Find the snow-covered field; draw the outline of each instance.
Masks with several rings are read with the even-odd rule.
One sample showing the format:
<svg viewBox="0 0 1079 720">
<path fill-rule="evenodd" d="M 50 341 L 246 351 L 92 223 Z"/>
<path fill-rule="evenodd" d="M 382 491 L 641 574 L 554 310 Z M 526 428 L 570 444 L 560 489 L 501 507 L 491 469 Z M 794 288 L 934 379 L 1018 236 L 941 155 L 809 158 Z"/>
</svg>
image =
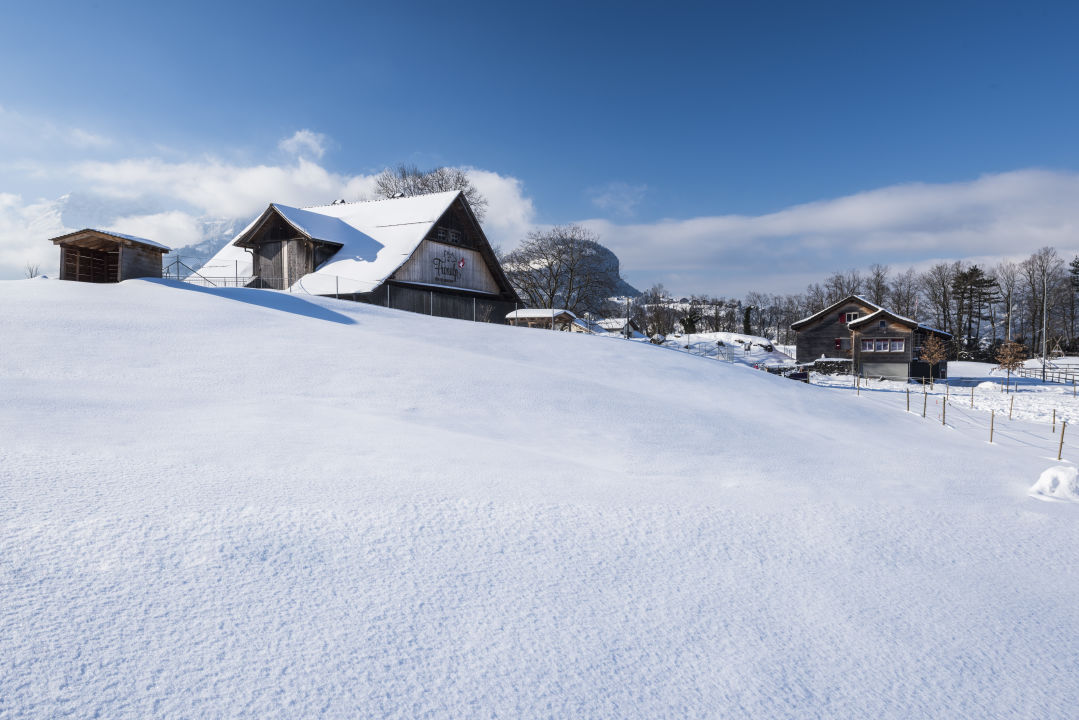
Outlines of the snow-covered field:
<svg viewBox="0 0 1079 720">
<path fill-rule="evenodd" d="M 675 333 L 668 337 L 663 347 L 687 351 L 697 356 L 715 358 L 746 365 L 761 367 L 786 367 L 795 365 L 793 356 L 785 353 L 766 338 L 758 336 L 727 332 L 711 332 L 688 334 Z"/>
<path fill-rule="evenodd" d="M 1074 716 L 1079 617 L 1079 505 L 1033 500 L 1030 487 L 1073 488 L 1074 467 L 1029 444 L 997 442 L 904 412 L 879 393 L 801 384 L 747 368 L 640 343 L 431 318 L 349 303 L 252 290 L 208 291 L 148 280 L 105 286 L 49 281 L 0 282 L 0 717 L 670 717 L 1061 718 Z"/>
</svg>

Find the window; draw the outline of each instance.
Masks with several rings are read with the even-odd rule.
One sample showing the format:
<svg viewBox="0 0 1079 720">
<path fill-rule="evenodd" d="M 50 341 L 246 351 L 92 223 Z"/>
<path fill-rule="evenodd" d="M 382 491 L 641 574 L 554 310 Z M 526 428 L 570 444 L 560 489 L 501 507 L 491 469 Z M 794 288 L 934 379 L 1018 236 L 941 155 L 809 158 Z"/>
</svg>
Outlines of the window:
<svg viewBox="0 0 1079 720">
<path fill-rule="evenodd" d="M 462 235 L 460 231 L 453 229 L 438 227 L 436 231 L 435 239 L 440 242 L 458 245 L 460 245 L 462 240 Z"/>
<path fill-rule="evenodd" d="M 847 313 L 840 313 L 838 321 L 841 324 L 849 323 L 855 320 L 859 317 L 859 313 L 855 312 L 849 312 Z"/>
<path fill-rule="evenodd" d="M 835 338 L 834 343 L 834 349 L 839 352 L 849 351 L 851 347 L 851 342 L 850 338 Z"/>
<path fill-rule="evenodd" d="M 884 320 L 880 320 L 879 323 L 879 328 L 884 329 L 886 326 L 886 321 Z"/>
<path fill-rule="evenodd" d="M 905 348 L 905 340 L 892 338 L 875 338 L 871 339 L 862 339 L 862 352 L 903 352 Z"/>
</svg>

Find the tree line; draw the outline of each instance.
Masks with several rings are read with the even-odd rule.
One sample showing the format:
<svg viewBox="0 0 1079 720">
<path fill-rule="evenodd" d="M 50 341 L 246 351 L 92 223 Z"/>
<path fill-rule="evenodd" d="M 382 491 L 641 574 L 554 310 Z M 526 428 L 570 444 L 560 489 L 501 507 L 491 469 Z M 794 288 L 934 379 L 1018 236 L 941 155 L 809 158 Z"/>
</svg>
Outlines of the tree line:
<svg viewBox="0 0 1079 720">
<path fill-rule="evenodd" d="M 964 260 L 937 263 L 921 273 L 912 268 L 898 270 L 877 263 L 864 270 L 837 271 L 820 282 L 810 283 L 803 293 L 777 294 L 750 292 L 740 299 L 698 296 L 674 300 L 657 285 L 641 296 L 635 317 L 652 331 L 663 333 L 693 325 L 701 331 L 734 330 L 770 338 L 780 344 L 794 344 L 795 336 L 789 325 L 853 294 L 909 318 L 951 334 L 950 357 L 993 361 L 1000 345 L 1011 340 L 1030 349 L 1031 354 L 1040 355 L 1043 339 L 1048 350 L 1079 351 L 1079 255 L 1067 263 L 1053 247 L 1043 247 L 1019 262 L 1006 260 L 988 268 Z"/>
</svg>

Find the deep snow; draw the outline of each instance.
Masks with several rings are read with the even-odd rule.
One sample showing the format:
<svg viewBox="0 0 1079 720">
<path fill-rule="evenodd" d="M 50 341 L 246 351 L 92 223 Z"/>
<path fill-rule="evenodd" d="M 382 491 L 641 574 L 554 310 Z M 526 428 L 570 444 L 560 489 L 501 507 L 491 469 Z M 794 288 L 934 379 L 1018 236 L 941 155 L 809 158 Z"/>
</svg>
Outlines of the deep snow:
<svg viewBox="0 0 1079 720">
<path fill-rule="evenodd" d="M 1069 717 L 1074 709 L 1079 537 L 1075 504 L 1034 501 L 1027 491 L 1055 462 L 1038 447 L 985 441 L 843 389 L 805 385 L 751 369 L 641 343 L 433 318 L 337 301 L 252 290 L 201 290 L 166 282 L 133 281 L 111 286 L 46 281 L 0 282 L 0 716 L 459 717 Z"/>
</svg>

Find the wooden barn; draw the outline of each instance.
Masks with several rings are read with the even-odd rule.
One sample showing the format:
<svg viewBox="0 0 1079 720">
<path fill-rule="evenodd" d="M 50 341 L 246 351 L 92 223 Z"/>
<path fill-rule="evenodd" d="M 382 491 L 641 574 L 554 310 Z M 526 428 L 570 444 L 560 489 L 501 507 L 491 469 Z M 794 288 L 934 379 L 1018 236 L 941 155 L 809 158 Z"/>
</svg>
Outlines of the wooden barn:
<svg viewBox="0 0 1079 720">
<path fill-rule="evenodd" d="M 299 208 L 273 203 L 198 272 L 212 282 L 215 276 L 244 275 L 247 285 L 344 298 L 433 315 L 498 322 L 521 301 L 505 275 L 477 219 L 461 192 L 451 192 L 358 203 L 337 202 L 329 205 Z"/>
<path fill-rule="evenodd" d="M 905 380 L 911 378 L 947 378 L 947 360 L 932 366 L 920 359 L 920 350 L 927 337 L 934 334 L 946 341 L 952 340 L 950 334 L 933 328 L 896 314 L 856 295 L 852 295 L 806 318 L 792 324 L 791 329 L 797 331 L 796 348 L 796 362 L 807 363 L 822 358 L 839 358 L 853 361 L 854 372 L 863 376 Z"/>
<path fill-rule="evenodd" d="M 60 279 L 85 282 L 107 283 L 142 277 L 162 278 L 162 257 L 170 248 L 150 240 L 108 231 L 92 229 L 85 229 L 50 239 L 54 244 L 60 246 Z"/>
</svg>

